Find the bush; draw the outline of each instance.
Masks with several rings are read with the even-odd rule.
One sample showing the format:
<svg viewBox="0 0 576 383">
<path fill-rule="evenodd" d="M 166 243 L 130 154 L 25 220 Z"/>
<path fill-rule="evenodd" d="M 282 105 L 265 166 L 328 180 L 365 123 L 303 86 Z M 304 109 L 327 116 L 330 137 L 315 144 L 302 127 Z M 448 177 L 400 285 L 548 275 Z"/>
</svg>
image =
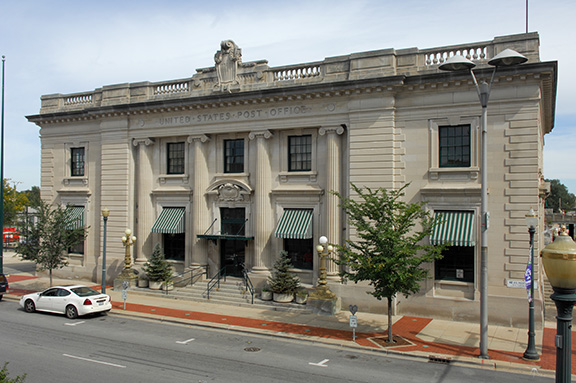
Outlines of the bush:
<svg viewBox="0 0 576 383">
<path fill-rule="evenodd" d="M 147 275 L 149 280 L 155 282 L 160 282 L 165 281 L 171 278 L 173 274 L 172 265 L 165 258 L 162 248 L 160 244 L 156 244 L 154 248 L 153 253 L 149 261 L 143 265 L 143 269 Z"/>
<path fill-rule="evenodd" d="M 0 370 L 0 383 L 23 383 L 25 379 L 26 375 L 27 374 L 24 374 L 13 379 L 9 377 L 9 374 L 7 368 L 8 362 L 5 362 L 3 367 Z"/>
<path fill-rule="evenodd" d="M 279 294 L 288 294 L 295 293 L 300 285 L 300 281 L 298 277 L 293 274 L 289 269 L 293 267 L 289 256 L 286 251 L 281 251 L 280 256 L 276 261 L 274 265 L 274 270 L 272 276 L 268 278 L 269 289 L 273 292 Z"/>
</svg>

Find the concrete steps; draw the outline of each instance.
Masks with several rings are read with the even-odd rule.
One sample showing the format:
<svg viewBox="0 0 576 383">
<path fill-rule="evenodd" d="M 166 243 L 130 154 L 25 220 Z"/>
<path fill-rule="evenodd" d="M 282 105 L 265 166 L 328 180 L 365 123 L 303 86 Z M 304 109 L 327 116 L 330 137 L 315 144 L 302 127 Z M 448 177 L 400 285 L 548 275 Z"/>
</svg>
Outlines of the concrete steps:
<svg viewBox="0 0 576 383">
<path fill-rule="evenodd" d="M 210 292 L 209 300 L 206 292 L 207 286 L 207 281 L 202 281 L 198 282 L 193 285 L 182 287 L 176 287 L 168 292 L 161 290 L 153 290 L 146 288 L 137 288 L 130 291 L 139 294 L 154 296 L 160 296 L 175 299 L 217 304 L 223 305 L 249 307 L 267 310 L 279 311 L 302 312 L 310 312 L 311 310 L 305 304 L 287 303 L 279 303 L 271 301 L 264 301 L 260 299 L 259 294 L 255 294 L 253 304 L 251 294 L 244 288 L 244 284 L 241 279 L 233 278 L 227 278 L 226 282 L 220 282 L 220 288 L 214 287 Z"/>
</svg>

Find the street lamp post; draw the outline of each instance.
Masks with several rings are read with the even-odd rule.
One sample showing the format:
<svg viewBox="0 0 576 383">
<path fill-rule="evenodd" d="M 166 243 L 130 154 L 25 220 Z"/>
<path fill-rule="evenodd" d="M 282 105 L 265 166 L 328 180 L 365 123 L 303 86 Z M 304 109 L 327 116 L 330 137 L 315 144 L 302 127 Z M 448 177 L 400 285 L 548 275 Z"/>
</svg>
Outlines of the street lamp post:
<svg viewBox="0 0 576 383">
<path fill-rule="evenodd" d="M 107 228 L 107 221 L 110 213 L 110 209 L 105 208 L 101 211 L 103 219 L 103 245 L 102 268 L 102 277 L 101 292 L 106 294 L 106 250 Z"/>
<path fill-rule="evenodd" d="M 526 278 L 526 283 L 530 282 L 529 291 L 529 319 L 528 340 L 528 344 L 523 356 L 524 359 L 529 360 L 540 360 L 539 356 L 536 350 L 535 341 L 534 307 L 534 288 L 535 282 L 533 277 L 534 273 L 534 235 L 539 224 L 538 216 L 537 216 L 532 208 L 526 216 L 526 223 L 528 227 L 530 238 L 530 259 L 526 274 L 530 279 Z"/>
<path fill-rule="evenodd" d="M 316 248 L 320 258 L 319 277 L 314 297 L 315 296 L 325 299 L 332 299 L 336 297 L 334 293 L 330 291 L 329 287 L 327 283 L 327 259 L 329 255 L 333 250 L 333 246 L 328 243 L 328 238 L 322 235 L 319 239 L 320 244 Z"/>
<path fill-rule="evenodd" d="M 487 107 L 491 89 L 497 67 L 513 66 L 518 65 L 527 61 L 526 57 L 510 49 L 506 49 L 489 61 L 488 64 L 494 67 L 491 77 L 490 82 L 483 81 L 479 84 L 475 75 L 472 69 L 476 66 L 472 61 L 460 55 L 456 55 L 452 56 L 439 66 L 439 70 L 450 71 L 460 71 L 467 70 L 471 75 L 475 85 L 482 108 L 481 124 L 481 239 L 480 300 L 480 358 L 488 359 L 488 305 L 487 301 L 488 291 L 488 251 L 487 247 L 488 241 L 488 237 L 487 232 L 489 224 L 489 213 L 487 209 L 488 196 L 487 189 Z"/>
<path fill-rule="evenodd" d="M 573 307 L 576 302 L 576 244 L 564 230 L 553 243 L 551 243 L 542 250 L 542 261 L 546 274 L 554 292 L 551 297 L 557 308 L 557 333 L 555 338 L 556 352 L 556 383 L 567 383 L 571 382 L 571 338 L 572 316 Z"/>
<path fill-rule="evenodd" d="M 2 56 L 2 102 L 1 106 L 0 127 L 0 141 L 1 139 L 0 148 L 0 180 L 1 184 L 0 189 L 0 225 L 2 229 L 2 238 L 0 244 L 0 274 L 3 274 L 3 265 L 4 243 L 4 236 L 3 232 L 4 228 L 4 208 L 3 204 L 4 200 L 3 190 L 4 180 L 4 97 L 4 89 L 5 67 L 5 56 Z"/>
</svg>

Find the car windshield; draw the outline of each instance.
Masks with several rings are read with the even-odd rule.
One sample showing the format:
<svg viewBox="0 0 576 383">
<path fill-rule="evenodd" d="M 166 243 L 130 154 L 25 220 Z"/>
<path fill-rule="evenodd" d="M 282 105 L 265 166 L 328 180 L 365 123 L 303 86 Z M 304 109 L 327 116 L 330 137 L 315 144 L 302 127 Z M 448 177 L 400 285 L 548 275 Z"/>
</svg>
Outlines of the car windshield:
<svg viewBox="0 0 576 383">
<path fill-rule="evenodd" d="M 77 295 L 81 297 L 93 296 L 94 295 L 98 295 L 101 293 L 91 288 L 83 286 L 84 287 L 77 287 L 70 289 L 73 292 Z"/>
</svg>

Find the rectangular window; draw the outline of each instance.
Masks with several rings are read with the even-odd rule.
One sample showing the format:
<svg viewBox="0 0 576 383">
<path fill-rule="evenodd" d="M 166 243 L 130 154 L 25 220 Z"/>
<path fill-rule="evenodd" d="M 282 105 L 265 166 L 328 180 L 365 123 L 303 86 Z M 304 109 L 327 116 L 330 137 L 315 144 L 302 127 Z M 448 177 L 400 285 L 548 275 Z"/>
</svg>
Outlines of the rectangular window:
<svg viewBox="0 0 576 383">
<path fill-rule="evenodd" d="M 305 135 L 301 136 L 290 136 L 288 145 L 289 149 L 288 155 L 289 171 L 310 171 L 312 166 L 312 139 L 311 135 Z"/>
<path fill-rule="evenodd" d="M 470 125 L 459 125 L 455 126 L 439 126 L 439 167 L 470 167 L 471 162 L 470 157 L 471 150 Z"/>
<path fill-rule="evenodd" d="M 180 142 L 176 143 L 167 143 L 167 174 L 183 174 L 185 170 L 185 146 L 184 142 Z"/>
<path fill-rule="evenodd" d="M 245 208 L 220 208 L 221 222 L 221 233 L 224 235 L 233 235 L 245 236 Z"/>
<path fill-rule="evenodd" d="M 474 282 L 474 246 L 449 246 L 444 250 L 442 259 L 435 261 L 435 280 L 445 280 L 467 282 Z"/>
<path fill-rule="evenodd" d="M 244 139 L 237 139 L 233 140 L 224 140 L 224 173 L 240 173 L 244 172 Z"/>
<path fill-rule="evenodd" d="M 84 176 L 85 172 L 85 147 L 79 147 L 77 148 L 71 148 L 71 176 L 75 177 L 76 176 Z"/>
<path fill-rule="evenodd" d="M 168 260 L 181 261 L 185 261 L 185 233 L 180 233 L 176 234 L 163 234 L 163 241 L 165 258 Z"/>
<path fill-rule="evenodd" d="M 288 252 L 288 253 L 291 258 L 292 264 L 295 268 L 309 270 L 313 270 L 313 253 L 314 247 L 312 239 L 284 239 L 284 250 Z"/>
</svg>

